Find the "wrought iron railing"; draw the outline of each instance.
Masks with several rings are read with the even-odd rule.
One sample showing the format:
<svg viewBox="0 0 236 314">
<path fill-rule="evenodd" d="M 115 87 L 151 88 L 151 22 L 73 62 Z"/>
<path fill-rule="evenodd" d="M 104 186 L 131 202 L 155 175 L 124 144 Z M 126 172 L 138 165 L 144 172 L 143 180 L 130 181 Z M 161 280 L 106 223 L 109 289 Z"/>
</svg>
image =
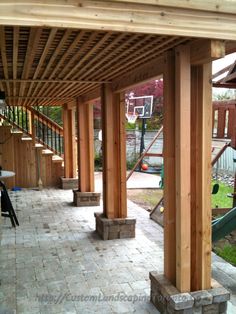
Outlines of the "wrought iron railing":
<svg viewBox="0 0 236 314">
<path fill-rule="evenodd" d="M 7 106 L 5 110 L 2 112 L 1 117 L 20 130 L 26 134 L 30 136 L 35 140 L 43 145 L 52 151 L 56 154 L 60 156 L 62 155 L 64 151 L 63 128 L 55 122 L 39 111 L 34 108 L 30 107 L 20 106 Z"/>
</svg>

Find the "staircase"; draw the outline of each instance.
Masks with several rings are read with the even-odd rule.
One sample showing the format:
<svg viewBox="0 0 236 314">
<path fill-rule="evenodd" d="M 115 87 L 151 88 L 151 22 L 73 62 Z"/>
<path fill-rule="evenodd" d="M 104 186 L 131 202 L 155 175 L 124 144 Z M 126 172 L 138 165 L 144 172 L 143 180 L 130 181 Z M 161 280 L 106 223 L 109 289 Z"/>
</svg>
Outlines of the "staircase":
<svg viewBox="0 0 236 314">
<path fill-rule="evenodd" d="M 7 106 L 3 113 L 0 116 L 3 119 L 12 125 L 16 129 L 22 131 L 25 137 L 30 137 L 38 143 L 42 144 L 46 148 L 50 150 L 60 157 L 63 153 L 63 128 L 38 110 L 34 109 L 33 107 L 17 106 Z"/>
<path fill-rule="evenodd" d="M 37 187 L 40 179 L 42 182 L 43 186 L 58 186 L 60 183 L 60 178 L 63 174 L 63 128 L 40 112 L 30 107 L 23 107 L 19 106 L 13 107 L 8 106 L 0 116 L 1 123 L 0 130 L 0 164 L 4 169 L 14 171 L 16 176 L 8 180 L 7 184 L 9 188 L 14 186 L 25 187 Z"/>
</svg>

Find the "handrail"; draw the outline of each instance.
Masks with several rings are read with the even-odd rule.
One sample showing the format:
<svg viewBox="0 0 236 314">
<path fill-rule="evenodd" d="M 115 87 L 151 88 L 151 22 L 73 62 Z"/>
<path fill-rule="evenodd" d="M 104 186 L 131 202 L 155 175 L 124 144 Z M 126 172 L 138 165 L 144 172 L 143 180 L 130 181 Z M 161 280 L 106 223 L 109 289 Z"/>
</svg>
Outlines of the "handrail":
<svg viewBox="0 0 236 314">
<path fill-rule="evenodd" d="M 39 117 L 43 120 L 53 125 L 57 129 L 59 129 L 62 133 L 63 131 L 63 127 L 62 127 L 57 123 L 51 119 L 46 115 L 32 107 L 25 107 L 25 108 Z"/>
<path fill-rule="evenodd" d="M 3 118 L 9 121 L 13 125 L 34 139 L 36 138 L 38 142 L 39 142 L 55 153 L 61 156 L 63 153 L 63 128 L 55 122 L 42 113 L 33 108 L 24 106 L 17 106 L 13 107 L 9 106 L 7 108 L 1 116 Z"/>
</svg>

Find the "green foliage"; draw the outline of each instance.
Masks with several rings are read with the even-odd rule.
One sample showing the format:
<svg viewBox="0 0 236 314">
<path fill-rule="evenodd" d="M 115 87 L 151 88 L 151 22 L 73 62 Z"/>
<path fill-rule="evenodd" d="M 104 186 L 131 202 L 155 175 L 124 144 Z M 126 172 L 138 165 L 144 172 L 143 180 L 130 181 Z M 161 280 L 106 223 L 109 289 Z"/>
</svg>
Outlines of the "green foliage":
<svg viewBox="0 0 236 314">
<path fill-rule="evenodd" d="M 134 166 L 137 161 L 136 159 L 132 159 L 131 161 L 127 160 L 126 164 L 127 170 L 132 170 Z"/>
<path fill-rule="evenodd" d="M 233 187 L 230 187 L 223 183 L 213 180 L 212 182 L 212 186 L 216 183 L 218 183 L 220 187 L 218 193 L 214 195 L 212 195 L 212 200 L 211 205 L 212 203 L 212 208 L 217 208 L 215 207 L 222 208 L 231 208 L 232 206 L 232 198 L 227 197 L 227 194 L 233 192 Z"/>
<path fill-rule="evenodd" d="M 147 130 L 156 130 L 160 129 L 161 126 L 163 122 L 163 114 L 153 115 L 150 119 L 147 119 Z"/>
<path fill-rule="evenodd" d="M 101 154 L 95 154 L 94 161 L 96 171 L 97 170 L 101 169 L 102 167 L 102 158 Z"/>
<path fill-rule="evenodd" d="M 132 123 L 126 122 L 126 130 L 135 130 L 136 126 L 136 123 Z"/>
<path fill-rule="evenodd" d="M 220 256 L 225 260 L 232 264 L 232 265 L 236 266 L 236 246 L 234 245 L 227 244 L 222 248 L 216 247 L 215 250 L 216 254 Z"/>
<path fill-rule="evenodd" d="M 223 89 L 222 91 L 220 88 L 221 92 L 219 94 L 219 90 L 218 88 L 216 93 L 213 88 L 213 100 L 217 100 L 216 101 L 235 99 L 235 94 L 234 90 L 229 90 L 231 89 L 225 90 Z"/>
<path fill-rule="evenodd" d="M 55 122 L 61 126 L 63 126 L 62 115 L 62 106 L 39 106 L 34 108 L 37 110 L 38 110 L 45 115 Z"/>
</svg>

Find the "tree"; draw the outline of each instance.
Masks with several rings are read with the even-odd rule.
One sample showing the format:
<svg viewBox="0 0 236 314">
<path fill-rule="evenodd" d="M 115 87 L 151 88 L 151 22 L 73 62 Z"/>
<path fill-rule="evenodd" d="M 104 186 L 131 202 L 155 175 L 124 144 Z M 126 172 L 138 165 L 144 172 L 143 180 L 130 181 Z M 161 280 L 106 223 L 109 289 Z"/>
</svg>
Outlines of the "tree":
<svg viewBox="0 0 236 314">
<path fill-rule="evenodd" d="M 150 129 L 159 129 L 159 128 L 162 123 L 162 118 L 163 96 L 163 81 L 164 80 L 161 79 L 157 80 L 153 80 L 138 86 L 126 92 L 126 98 L 142 96 L 153 96 L 153 109 L 152 116 L 151 118 L 147 120 L 147 128 Z"/>
</svg>

